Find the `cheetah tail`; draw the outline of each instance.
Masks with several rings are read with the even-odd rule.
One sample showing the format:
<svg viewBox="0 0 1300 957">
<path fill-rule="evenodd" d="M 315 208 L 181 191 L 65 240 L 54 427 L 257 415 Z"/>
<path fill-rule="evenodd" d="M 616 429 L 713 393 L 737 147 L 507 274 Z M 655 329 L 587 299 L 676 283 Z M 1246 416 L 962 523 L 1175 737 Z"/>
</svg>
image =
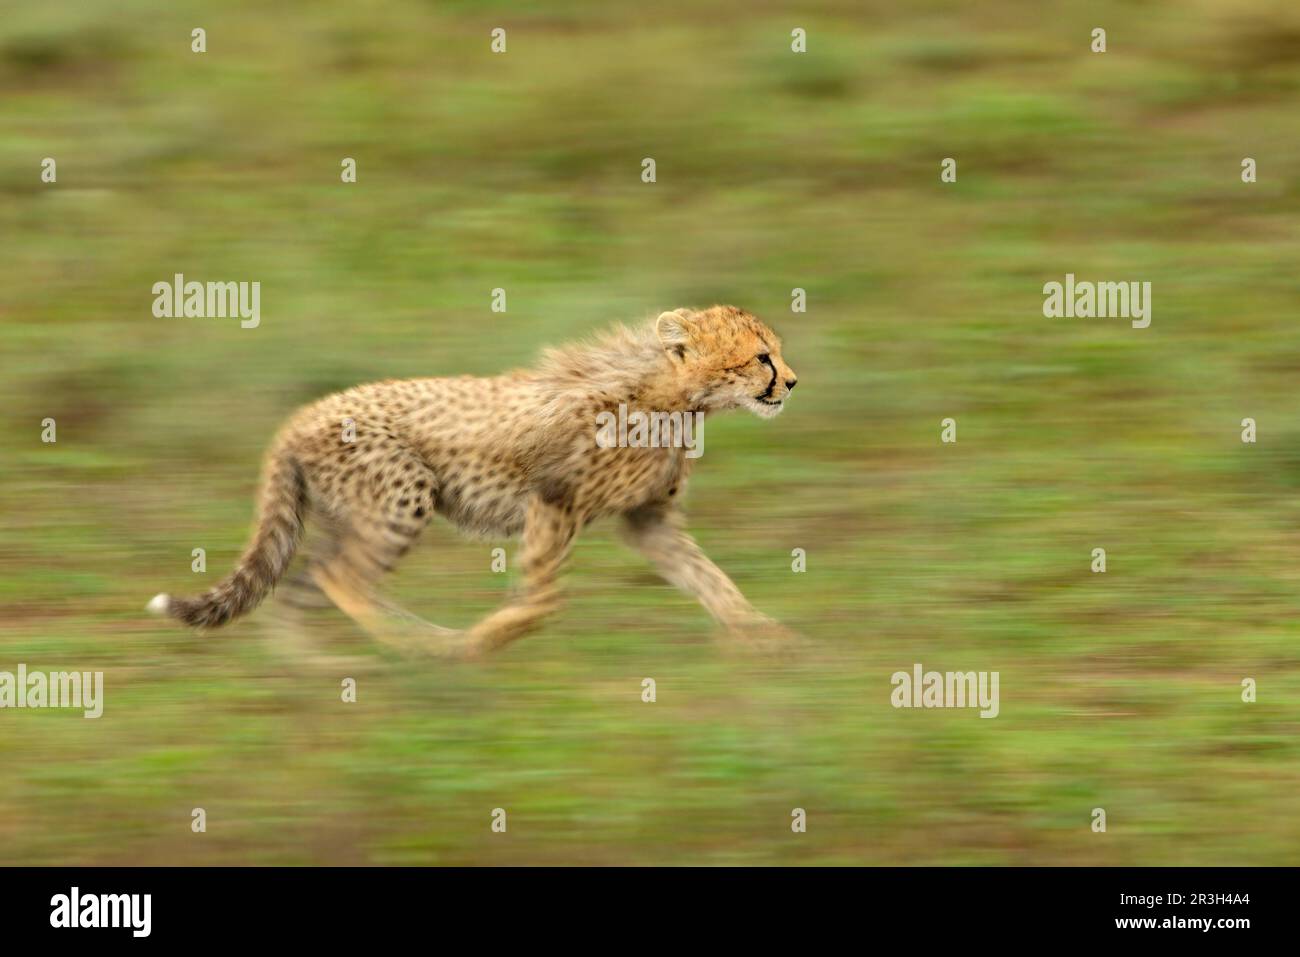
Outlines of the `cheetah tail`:
<svg viewBox="0 0 1300 957">
<path fill-rule="evenodd" d="M 292 458 L 281 449 L 269 456 L 263 472 L 257 522 L 252 538 L 232 573 L 205 593 L 191 598 L 175 598 L 162 593 L 149 602 L 147 610 L 172 617 L 192 627 L 214 627 L 222 625 L 256 607 L 284 574 L 301 538 L 306 499 L 306 487 L 300 468 Z"/>
</svg>

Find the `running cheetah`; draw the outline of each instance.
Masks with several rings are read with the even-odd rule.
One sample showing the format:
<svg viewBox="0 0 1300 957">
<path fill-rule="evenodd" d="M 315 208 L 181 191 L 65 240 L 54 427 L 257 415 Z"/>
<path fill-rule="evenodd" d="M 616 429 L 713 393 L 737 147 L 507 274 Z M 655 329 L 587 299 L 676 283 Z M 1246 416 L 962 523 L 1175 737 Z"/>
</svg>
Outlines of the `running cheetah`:
<svg viewBox="0 0 1300 957">
<path fill-rule="evenodd" d="M 310 550 L 303 572 L 285 582 L 282 598 L 329 600 L 375 637 L 403 649 L 469 658 L 499 648 L 536 627 L 558 604 L 557 576 L 578 532 L 598 517 L 619 516 L 627 541 L 651 560 L 665 579 L 696 597 L 719 623 L 736 635 L 789 633 L 753 609 L 727 575 L 711 562 L 684 529 L 677 501 L 693 461 L 684 447 L 611 447 L 597 440 L 597 418 L 620 409 L 656 413 L 709 414 L 742 407 L 765 419 L 778 415 L 797 381 L 771 328 L 735 306 L 714 306 L 704 310 L 676 309 L 639 328 L 616 327 L 594 341 L 546 351 L 536 367 L 489 378 L 432 378 L 367 384 L 322 399 L 296 413 L 276 437 L 265 460 L 255 532 L 233 573 L 204 594 L 190 598 L 156 595 L 148 609 L 196 627 L 220 626 L 254 608 L 285 575 L 309 517 L 324 533 L 322 547 Z M 412 545 L 436 511 L 464 531 L 497 537 L 521 536 L 522 587 L 501 607 L 462 633 L 424 623 L 378 597 L 375 584 Z"/>
</svg>

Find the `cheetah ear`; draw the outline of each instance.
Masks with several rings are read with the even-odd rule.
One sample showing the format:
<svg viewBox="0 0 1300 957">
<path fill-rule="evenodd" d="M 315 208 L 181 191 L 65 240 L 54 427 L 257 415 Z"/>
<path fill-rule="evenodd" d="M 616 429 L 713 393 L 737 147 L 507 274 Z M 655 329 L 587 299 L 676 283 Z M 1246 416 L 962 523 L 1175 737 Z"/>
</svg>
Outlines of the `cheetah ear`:
<svg viewBox="0 0 1300 957">
<path fill-rule="evenodd" d="M 660 314 L 656 322 L 656 333 L 665 350 L 678 359 L 682 359 L 691 343 L 693 327 L 689 315 L 689 310 L 680 309 Z"/>
</svg>

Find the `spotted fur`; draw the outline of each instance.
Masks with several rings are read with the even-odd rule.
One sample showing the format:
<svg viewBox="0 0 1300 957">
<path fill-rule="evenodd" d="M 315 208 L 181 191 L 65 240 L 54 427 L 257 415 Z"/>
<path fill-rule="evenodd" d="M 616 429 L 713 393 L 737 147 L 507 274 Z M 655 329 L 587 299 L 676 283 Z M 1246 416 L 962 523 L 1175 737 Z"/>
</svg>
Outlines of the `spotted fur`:
<svg viewBox="0 0 1300 957">
<path fill-rule="evenodd" d="M 378 638 L 412 648 L 466 656 L 494 649 L 534 628 L 558 603 L 557 575 L 578 532 L 595 518 L 620 516 L 627 540 L 647 556 L 667 579 L 693 595 L 725 626 L 737 631 L 774 624 L 756 613 L 728 577 L 709 560 L 685 531 L 676 501 L 688 478 L 691 461 L 680 448 L 601 448 L 596 441 L 596 417 L 625 403 L 630 411 L 714 413 L 743 407 L 766 419 L 778 414 L 796 381 L 774 332 L 752 315 L 731 305 L 697 311 L 680 308 L 638 328 L 618 326 L 591 342 L 547 351 L 536 367 L 489 378 L 434 378 L 372 383 L 326 397 L 296 413 L 273 441 L 264 471 L 258 523 L 250 544 L 232 574 L 203 595 L 183 600 L 160 595 L 149 606 L 194 627 L 218 626 L 254 608 L 283 577 L 309 519 L 325 532 L 291 591 L 322 594 Z M 521 536 L 522 587 L 506 604 L 463 634 L 430 627 L 411 636 L 412 617 L 384 602 L 374 591 L 378 581 L 415 542 L 435 512 L 469 533 L 498 537 Z M 354 423 L 355 440 L 344 441 L 348 422 Z"/>
</svg>

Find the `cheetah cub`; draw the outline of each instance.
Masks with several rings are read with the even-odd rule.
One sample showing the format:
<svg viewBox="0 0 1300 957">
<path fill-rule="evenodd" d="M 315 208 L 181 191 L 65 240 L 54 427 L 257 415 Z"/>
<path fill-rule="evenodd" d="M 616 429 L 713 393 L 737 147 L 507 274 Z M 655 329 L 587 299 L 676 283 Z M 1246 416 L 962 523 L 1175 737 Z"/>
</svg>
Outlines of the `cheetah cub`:
<svg viewBox="0 0 1300 957">
<path fill-rule="evenodd" d="M 668 581 L 695 596 L 722 626 L 739 636 L 785 637 L 785 630 L 753 609 L 727 575 L 710 561 L 686 531 L 676 502 L 693 463 L 686 447 L 600 441 L 598 423 L 624 413 L 704 415 L 740 408 L 767 419 L 778 415 L 797 380 L 772 329 L 734 305 L 666 312 L 640 329 L 617 326 L 593 342 L 547 350 L 536 367 L 489 378 L 429 378 L 362 385 L 317 401 L 296 413 L 276 436 L 264 463 L 256 531 L 232 574 L 202 595 L 185 599 L 158 594 L 147 607 L 194 627 L 217 627 L 251 610 L 284 578 L 309 518 L 322 534 L 300 573 L 287 579 L 280 596 L 299 606 L 333 603 L 373 636 L 401 648 L 454 657 L 472 657 L 498 648 L 534 629 L 558 604 L 557 576 L 578 532 L 595 518 L 618 516 L 628 542 L 645 555 Z M 521 536 L 521 587 L 504 605 L 462 633 L 422 622 L 377 596 L 376 583 L 414 543 L 435 512 L 470 533 L 496 537 Z"/>
</svg>

